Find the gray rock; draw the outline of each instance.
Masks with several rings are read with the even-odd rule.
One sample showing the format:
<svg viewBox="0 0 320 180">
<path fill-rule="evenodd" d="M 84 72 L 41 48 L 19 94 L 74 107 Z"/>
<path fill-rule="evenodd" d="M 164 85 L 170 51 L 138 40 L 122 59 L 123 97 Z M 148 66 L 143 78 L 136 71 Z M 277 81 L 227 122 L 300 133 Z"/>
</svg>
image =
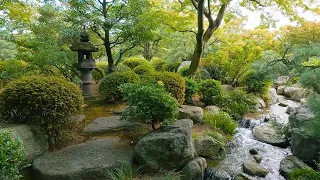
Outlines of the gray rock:
<svg viewBox="0 0 320 180">
<path fill-rule="evenodd" d="M 235 178 L 235 180 L 258 180 L 254 177 L 252 177 L 244 173 L 242 173 L 238 174 Z"/>
<path fill-rule="evenodd" d="M 302 98 L 300 101 L 300 103 L 304 105 L 305 104 L 307 104 L 307 98 Z"/>
<path fill-rule="evenodd" d="M 205 171 L 205 175 L 204 180 L 231 180 L 232 178 L 228 173 L 223 170 L 220 169 L 208 168 Z"/>
<path fill-rule="evenodd" d="M 85 129 L 84 127 L 83 133 L 92 135 L 99 134 L 115 132 L 122 131 L 132 131 L 145 130 L 148 128 L 147 125 L 141 123 L 135 122 L 130 122 L 122 120 L 120 120 L 120 116 L 111 116 L 109 117 L 102 117 L 98 118 L 90 123 Z"/>
<path fill-rule="evenodd" d="M 314 116 L 310 109 L 309 109 L 308 105 L 301 105 L 294 110 L 289 117 L 289 124 L 291 128 L 298 127 L 302 126 L 307 123 L 312 119 L 314 118 Z"/>
<path fill-rule="evenodd" d="M 280 86 L 278 87 L 277 88 L 277 94 L 280 95 L 285 95 L 284 89 L 285 91 L 285 86 Z"/>
<path fill-rule="evenodd" d="M 312 169 L 302 161 L 297 158 L 297 157 L 290 155 L 289 156 L 282 160 L 281 159 L 280 166 L 280 170 L 279 170 L 281 175 L 285 177 L 285 179 L 289 179 L 289 175 L 293 170 L 297 168 L 298 169 Z"/>
<path fill-rule="evenodd" d="M 189 66 L 191 65 L 191 61 L 183 61 L 178 68 L 177 72 L 184 67 Z"/>
<path fill-rule="evenodd" d="M 288 76 L 279 76 L 278 78 L 274 80 L 274 85 L 279 86 L 285 85 L 290 79 L 290 77 Z"/>
<path fill-rule="evenodd" d="M 274 121 L 272 121 L 264 124 L 263 125 L 254 127 L 252 131 L 255 138 L 256 138 L 260 141 L 265 143 L 281 147 L 287 147 L 289 144 L 287 127 L 282 124 L 278 123 Z"/>
<path fill-rule="evenodd" d="M 259 164 L 255 162 L 248 160 L 243 163 L 243 169 L 244 173 L 246 173 L 253 176 L 264 177 L 270 172 L 265 168 L 263 167 Z"/>
<path fill-rule="evenodd" d="M 224 92 L 226 92 L 234 90 L 234 88 L 230 85 L 224 84 L 226 85 L 221 85 L 222 88 Z"/>
<path fill-rule="evenodd" d="M 34 158 L 48 151 L 48 143 L 46 137 L 39 127 L 36 126 L 26 125 L 6 124 L 0 124 L 0 132 L 8 131 L 11 132 L 11 137 L 15 139 L 20 138 L 23 143 L 26 152 L 26 156 L 25 160 L 27 163 L 31 163 Z"/>
<path fill-rule="evenodd" d="M 260 163 L 262 161 L 262 157 L 258 155 L 254 155 L 253 157 L 257 163 Z"/>
<path fill-rule="evenodd" d="M 215 113 L 219 113 L 220 112 L 220 108 L 216 106 L 206 106 L 205 109 L 207 111 Z"/>
<path fill-rule="evenodd" d="M 284 107 L 288 107 L 288 103 L 287 105 L 285 102 L 281 102 L 277 105 Z"/>
<path fill-rule="evenodd" d="M 254 149 L 250 149 L 249 152 L 251 155 L 257 155 L 258 154 L 258 150 Z"/>
<path fill-rule="evenodd" d="M 106 179 L 105 175 L 106 171 L 111 171 L 122 166 L 131 166 L 133 162 L 133 153 L 132 148 L 126 144 L 121 142 L 116 139 L 111 139 L 107 140 L 101 140 L 89 141 L 82 144 L 71 146 L 68 147 L 56 152 L 46 154 L 35 159 L 32 166 L 33 170 L 34 177 L 38 180 L 97 180 Z"/>
<path fill-rule="evenodd" d="M 301 88 L 295 87 L 286 87 L 284 90 L 284 95 L 287 97 L 291 98 L 295 92 L 299 90 Z"/>
<path fill-rule="evenodd" d="M 266 104 L 264 100 L 260 97 L 258 97 L 257 100 L 258 104 L 258 108 L 266 108 Z"/>
<path fill-rule="evenodd" d="M 173 125 L 168 126 L 165 128 L 152 131 L 147 134 L 138 141 L 134 149 L 135 151 L 135 158 L 138 164 L 148 171 L 159 171 L 160 169 L 167 170 L 180 170 L 189 162 L 194 158 L 196 153 L 195 150 L 192 137 L 192 130 L 193 122 L 188 119 L 177 120 Z"/>
<path fill-rule="evenodd" d="M 183 107 L 179 108 L 179 112 L 178 119 L 189 119 L 193 120 L 194 123 L 201 123 L 203 120 L 203 115 L 204 115 L 203 111 L 201 107 L 185 105 L 183 105 L 181 106 Z"/>
<path fill-rule="evenodd" d="M 205 169 L 207 166 L 206 160 L 205 159 L 201 157 L 198 157 L 188 163 L 182 170 L 181 173 L 181 179 L 184 180 L 203 180 L 204 178 L 204 173 Z"/>
<path fill-rule="evenodd" d="M 289 105 L 286 111 L 286 113 L 290 115 L 291 114 L 295 111 L 295 108 L 290 106 Z"/>
<path fill-rule="evenodd" d="M 76 115 L 71 117 L 71 120 L 74 121 L 79 125 L 83 124 L 85 122 L 86 118 L 86 116 L 82 114 L 78 114 Z"/>
<path fill-rule="evenodd" d="M 195 148 L 198 155 L 204 157 L 208 157 L 213 158 L 219 155 L 219 152 L 221 148 L 219 144 L 219 143 L 216 142 L 213 137 L 206 135 L 207 136 L 202 136 L 195 140 Z"/>
<path fill-rule="evenodd" d="M 277 92 L 275 88 L 270 88 L 268 92 L 269 101 L 269 105 L 271 105 L 275 104 L 279 102 L 279 98 L 277 94 Z"/>
<path fill-rule="evenodd" d="M 211 79 L 212 79 L 212 78 L 209 72 L 203 67 L 199 67 L 199 69 L 201 77 L 202 80 Z"/>
<path fill-rule="evenodd" d="M 300 88 L 295 92 L 294 92 L 290 98 L 296 101 L 300 102 L 302 98 L 303 99 L 305 98 L 309 95 L 309 91 L 305 89 Z"/>
</svg>

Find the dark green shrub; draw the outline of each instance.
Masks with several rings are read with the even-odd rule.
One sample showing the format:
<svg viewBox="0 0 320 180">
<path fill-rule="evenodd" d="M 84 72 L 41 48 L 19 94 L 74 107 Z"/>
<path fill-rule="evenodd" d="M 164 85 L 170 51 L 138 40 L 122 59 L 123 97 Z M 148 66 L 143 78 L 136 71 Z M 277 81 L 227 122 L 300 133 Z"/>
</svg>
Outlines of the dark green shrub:
<svg viewBox="0 0 320 180">
<path fill-rule="evenodd" d="M 185 78 L 186 85 L 185 96 L 185 101 L 190 104 L 194 103 L 193 102 L 193 101 L 192 97 L 197 93 L 198 89 L 197 82 L 189 78 Z"/>
<path fill-rule="evenodd" d="M 317 172 L 311 169 L 295 169 L 288 175 L 290 176 L 290 180 L 320 180 L 320 174 Z"/>
<path fill-rule="evenodd" d="M 218 80 L 223 83 L 227 83 L 227 78 L 228 76 L 223 71 L 220 67 L 217 66 L 212 63 L 208 63 L 210 64 L 205 64 L 203 67 L 207 70 L 213 79 Z"/>
<path fill-rule="evenodd" d="M 181 64 L 181 62 L 177 61 L 179 62 L 173 62 L 169 63 L 164 66 L 164 70 L 170 72 L 177 72 L 179 67 Z"/>
<path fill-rule="evenodd" d="M 236 127 L 237 129 L 238 124 L 234 121 L 232 119 L 227 113 L 223 112 L 216 113 L 210 112 L 205 112 L 204 115 L 203 119 L 204 123 L 215 129 L 221 130 L 224 134 L 233 135 L 235 132 Z"/>
<path fill-rule="evenodd" d="M 150 62 L 144 59 L 145 58 L 134 57 L 130 57 L 132 58 L 128 58 L 123 61 L 123 64 L 127 66 L 131 69 L 132 69 L 140 65 L 144 65 L 146 64 L 150 65 Z"/>
<path fill-rule="evenodd" d="M 108 64 L 107 62 L 97 62 L 96 65 L 96 70 L 95 68 L 92 72 L 92 79 L 96 81 L 96 82 L 100 81 L 103 77 L 105 77 Z"/>
<path fill-rule="evenodd" d="M 272 82 L 265 73 L 257 72 L 258 71 L 253 71 L 246 75 L 246 76 L 244 79 L 244 84 L 246 88 L 246 91 L 250 93 L 255 93 L 256 95 L 263 96 L 267 96 L 269 88 L 271 87 L 272 83 Z"/>
<path fill-rule="evenodd" d="M 1 61 L 0 64 L 0 80 L 2 81 L 3 85 L 3 86 L 8 83 L 14 79 L 17 79 L 23 76 L 23 75 L 27 73 L 25 72 L 28 65 L 26 62 L 19 60 L 12 60 L 8 61 Z"/>
<path fill-rule="evenodd" d="M 164 86 L 171 96 L 177 99 L 179 104 L 183 104 L 185 99 L 185 91 L 186 87 L 185 86 L 185 82 L 184 78 L 179 75 L 179 74 L 171 72 L 160 72 L 158 73 L 154 73 L 154 75 L 153 75 L 157 81 L 159 81 L 163 82 Z"/>
<path fill-rule="evenodd" d="M 66 128 L 70 128 L 73 122 L 68 118 L 74 115 L 81 113 L 83 104 L 84 102 L 81 90 L 77 86 L 72 83 L 60 78 L 54 77 L 31 76 L 29 77 L 25 77 L 12 82 L 7 85 L 0 95 L 0 111 L 2 119 L 7 122 L 14 123 L 26 123 L 40 125 L 48 137 L 49 142 L 53 143 L 57 140 L 61 140 L 61 131 Z"/>
<path fill-rule="evenodd" d="M 300 80 L 299 80 L 302 85 L 307 88 L 313 89 L 313 91 L 319 94 L 320 94 L 320 69 L 316 69 L 318 70 L 311 70 L 307 71 L 300 76 Z"/>
<path fill-rule="evenodd" d="M 123 94 L 124 99 L 129 106 L 122 114 L 122 119 L 130 121 L 137 121 L 150 123 L 154 126 L 156 124 L 161 123 L 162 125 L 166 125 L 174 121 L 177 115 L 178 111 L 178 104 L 176 100 L 168 94 L 168 92 L 161 85 L 157 84 L 152 84 L 138 83 L 136 84 L 129 84 L 121 85 L 121 90 Z"/>
<path fill-rule="evenodd" d="M 256 111 L 257 103 L 256 97 L 254 95 L 246 93 L 245 91 L 239 90 L 233 90 L 235 91 L 230 91 L 226 93 L 223 97 L 221 102 L 219 103 L 219 107 L 224 111 L 228 113 L 233 119 L 237 120 L 241 119 L 242 116 L 247 113 Z"/>
<path fill-rule="evenodd" d="M 127 65 L 120 63 L 122 64 L 120 64 L 117 66 L 115 71 L 118 72 L 131 71 L 131 70 Z"/>
<path fill-rule="evenodd" d="M 139 81 L 139 77 L 132 71 L 125 71 L 123 72 L 116 72 L 109 74 L 104 78 L 100 81 L 99 87 L 98 89 L 101 96 L 105 101 L 110 102 L 121 102 L 123 97 L 121 92 L 119 88 L 120 86 L 121 85 L 127 83 L 135 83 Z"/>
<path fill-rule="evenodd" d="M 3 180 L 16 180 L 23 176 L 20 175 L 20 170 L 24 167 L 23 162 L 25 158 L 25 152 L 24 148 L 20 139 L 12 139 L 9 132 L 0 132 L 0 179 Z"/>
<path fill-rule="evenodd" d="M 152 66 L 147 64 L 143 64 L 145 65 L 141 65 L 137 66 L 134 68 L 133 69 L 134 72 L 139 75 L 146 75 L 150 74 L 154 72 L 154 70 Z"/>
<path fill-rule="evenodd" d="M 214 105 L 218 104 L 221 100 L 222 96 L 222 88 L 220 82 L 212 79 L 207 79 L 209 80 L 204 80 L 199 86 L 199 92 L 201 96 L 201 100 L 205 103 L 206 106 L 210 105 Z"/>
<path fill-rule="evenodd" d="M 150 62 L 152 66 L 153 66 L 156 71 L 164 71 L 166 66 L 167 66 L 168 62 L 165 60 L 158 58 L 153 58 Z"/>
</svg>

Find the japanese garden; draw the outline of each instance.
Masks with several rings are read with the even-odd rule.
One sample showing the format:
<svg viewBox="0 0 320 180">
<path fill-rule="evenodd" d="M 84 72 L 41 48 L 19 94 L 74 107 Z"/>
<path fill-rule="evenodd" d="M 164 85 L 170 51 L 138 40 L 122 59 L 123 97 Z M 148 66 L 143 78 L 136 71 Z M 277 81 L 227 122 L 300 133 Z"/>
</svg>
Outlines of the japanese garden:
<svg viewBox="0 0 320 180">
<path fill-rule="evenodd" d="M 0 180 L 204 180 L 320 180 L 320 0 L 312 0 L 151 0 L 0 0 Z"/>
</svg>

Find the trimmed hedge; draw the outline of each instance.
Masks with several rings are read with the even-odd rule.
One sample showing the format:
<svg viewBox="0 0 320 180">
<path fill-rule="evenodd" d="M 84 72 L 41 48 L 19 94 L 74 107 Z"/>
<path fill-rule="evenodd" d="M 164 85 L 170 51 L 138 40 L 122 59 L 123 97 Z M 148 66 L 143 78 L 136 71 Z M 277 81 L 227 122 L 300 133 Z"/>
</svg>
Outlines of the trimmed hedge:
<svg viewBox="0 0 320 180">
<path fill-rule="evenodd" d="M 0 95 L 0 111 L 1 117 L 5 122 L 16 123 L 26 123 L 40 125 L 44 130 L 49 139 L 48 139 L 50 143 L 54 143 L 55 141 L 60 139 L 61 130 L 66 128 L 73 122 L 68 118 L 81 112 L 84 102 L 81 90 L 74 84 L 63 79 L 55 77 L 29 76 L 30 77 L 25 77 L 12 82 L 7 85 Z"/>
<path fill-rule="evenodd" d="M 156 71 L 164 71 L 166 66 L 167 66 L 168 62 L 165 60 L 158 58 L 153 58 L 150 62 L 152 66 L 153 66 Z"/>
<path fill-rule="evenodd" d="M 135 83 L 139 81 L 139 78 L 137 74 L 136 74 L 132 71 L 126 71 L 122 72 L 116 72 L 109 74 L 104 78 L 101 80 L 98 89 L 101 96 L 105 101 L 113 103 L 117 102 L 121 102 L 123 98 L 122 94 L 119 88 L 120 86 L 121 85 L 127 83 Z"/>
<path fill-rule="evenodd" d="M 127 66 L 131 69 L 132 69 L 140 65 L 144 65 L 146 64 L 150 65 L 150 62 L 144 59 L 145 58 L 134 57 L 130 57 L 132 58 L 128 58 L 123 61 L 123 64 Z"/>
<path fill-rule="evenodd" d="M 222 88 L 220 82 L 212 79 L 207 79 L 209 80 L 204 80 L 199 86 L 199 92 L 201 96 L 202 100 L 205 104 L 206 106 L 211 105 L 216 105 L 221 101 L 222 95 Z"/>
<path fill-rule="evenodd" d="M 151 65 L 143 64 L 144 65 L 140 65 L 134 68 L 133 69 L 134 72 L 138 75 L 147 75 L 153 73 L 154 71 L 153 67 Z"/>
<path fill-rule="evenodd" d="M 97 62 L 96 65 L 96 70 L 95 68 L 92 72 L 92 79 L 96 81 L 96 82 L 100 81 L 104 76 L 105 78 L 106 72 L 106 71 L 108 64 L 107 62 Z"/>
<path fill-rule="evenodd" d="M 131 71 L 131 69 L 126 65 L 121 63 L 121 64 L 118 65 L 115 70 L 117 72 Z"/>
</svg>

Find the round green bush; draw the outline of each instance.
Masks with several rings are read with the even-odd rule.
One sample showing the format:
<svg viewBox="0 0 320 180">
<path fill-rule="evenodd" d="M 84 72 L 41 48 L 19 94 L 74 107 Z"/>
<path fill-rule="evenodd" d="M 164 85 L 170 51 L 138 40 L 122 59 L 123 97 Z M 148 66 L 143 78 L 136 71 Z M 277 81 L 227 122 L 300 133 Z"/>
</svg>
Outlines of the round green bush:
<svg viewBox="0 0 320 180">
<path fill-rule="evenodd" d="M 154 73 L 154 70 L 152 66 L 151 65 L 143 64 L 145 65 L 140 65 L 134 68 L 133 69 L 134 72 L 138 75 L 147 75 L 152 73 L 153 71 Z"/>
<path fill-rule="evenodd" d="M 185 85 L 185 81 L 183 77 L 176 73 L 170 72 L 157 72 L 159 73 L 154 73 L 154 75 L 153 75 L 157 81 L 161 81 L 164 85 L 164 86 L 172 97 L 173 97 L 177 100 L 179 104 L 183 104 L 185 100 L 185 91 L 186 87 Z"/>
<path fill-rule="evenodd" d="M 222 96 L 222 88 L 220 82 L 212 79 L 207 79 L 209 80 L 204 80 L 199 86 L 199 92 L 201 96 L 201 100 L 205 103 L 206 106 L 210 105 L 214 105 L 218 104 L 221 100 Z"/>
<path fill-rule="evenodd" d="M 127 65 L 120 63 L 122 64 L 120 64 L 117 66 L 115 71 L 118 72 L 131 71 L 131 70 Z"/>
<path fill-rule="evenodd" d="M 0 112 L 2 120 L 11 123 L 26 123 L 40 125 L 44 130 L 49 139 L 48 140 L 53 143 L 60 138 L 60 131 L 72 123 L 69 117 L 70 117 L 81 112 L 84 102 L 81 90 L 77 86 L 72 83 L 60 78 L 54 77 L 32 76 L 25 77 L 12 82 L 7 85 L 0 95 Z"/>
<path fill-rule="evenodd" d="M 192 79 L 188 78 L 185 78 L 186 85 L 185 96 L 185 101 L 190 104 L 194 103 L 193 102 L 193 99 L 192 99 L 194 95 L 195 95 L 198 90 L 197 82 Z"/>
<path fill-rule="evenodd" d="M 153 66 L 156 71 L 164 71 L 166 66 L 167 66 L 168 62 L 165 60 L 158 58 L 153 58 L 150 62 L 152 66 Z"/>
<path fill-rule="evenodd" d="M 143 58 L 135 57 L 130 57 L 132 58 L 128 58 L 123 61 L 123 64 L 127 66 L 131 69 L 132 69 L 140 65 L 142 65 L 146 64 L 151 65 L 149 64 L 151 63 Z"/>
<path fill-rule="evenodd" d="M 92 72 L 92 79 L 96 81 L 96 82 L 100 81 L 104 76 L 105 78 L 106 72 L 106 71 L 108 64 L 107 62 L 97 62 L 96 65 L 96 70 L 95 68 Z"/>
<path fill-rule="evenodd" d="M 132 71 L 126 71 L 122 72 L 116 72 L 109 74 L 104 78 L 101 80 L 98 89 L 101 96 L 105 101 L 113 103 L 117 102 L 121 102 L 123 97 L 121 92 L 119 88 L 120 86 L 121 85 L 127 83 L 135 83 L 139 81 L 139 78 L 137 74 L 136 74 Z"/>
<path fill-rule="evenodd" d="M 1 180 L 15 180 L 21 178 L 20 171 L 23 167 L 23 161 L 25 157 L 25 150 L 20 139 L 15 139 L 11 138 L 10 133 L 5 131 L 4 132 L 0 132 L 0 177 Z"/>
<path fill-rule="evenodd" d="M 155 129 L 155 124 L 161 123 L 161 125 L 167 125 L 173 122 L 177 116 L 178 110 L 178 104 L 176 100 L 168 94 L 168 93 L 161 85 L 157 84 L 150 84 L 138 83 L 136 84 L 129 84 L 121 85 L 121 90 L 123 94 L 124 98 L 126 102 L 129 106 L 122 114 L 122 119 L 130 121 L 137 121 L 151 123 L 153 128 Z"/>
<path fill-rule="evenodd" d="M 272 82 L 267 76 L 265 73 L 255 72 L 257 71 L 253 71 L 249 73 L 248 73 L 244 79 L 244 84 L 246 88 L 246 91 L 250 93 L 254 93 L 258 95 L 265 95 L 267 94 L 269 89 L 272 84 Z"/>
</svg>

